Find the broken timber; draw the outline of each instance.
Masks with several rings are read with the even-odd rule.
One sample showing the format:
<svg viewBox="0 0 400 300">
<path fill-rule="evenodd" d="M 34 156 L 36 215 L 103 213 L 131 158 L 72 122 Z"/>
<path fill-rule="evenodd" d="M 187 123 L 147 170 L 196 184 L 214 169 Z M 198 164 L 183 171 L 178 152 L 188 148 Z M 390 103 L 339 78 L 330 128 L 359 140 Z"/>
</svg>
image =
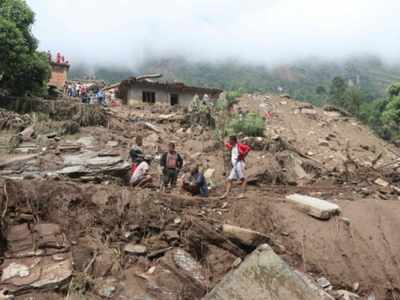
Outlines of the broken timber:
<svg viewBox="0 0 400 300">
<path fill-rule="evenodd" d="M 296 205 L 296 207 L 308 214 L 319 219 L 327 220 L 332 216 L 340 213 L 340 207 L 333 203 L 323 200 L 303 195 L 297 194 L 286 196 L 287 200 Z"/>
</svg>

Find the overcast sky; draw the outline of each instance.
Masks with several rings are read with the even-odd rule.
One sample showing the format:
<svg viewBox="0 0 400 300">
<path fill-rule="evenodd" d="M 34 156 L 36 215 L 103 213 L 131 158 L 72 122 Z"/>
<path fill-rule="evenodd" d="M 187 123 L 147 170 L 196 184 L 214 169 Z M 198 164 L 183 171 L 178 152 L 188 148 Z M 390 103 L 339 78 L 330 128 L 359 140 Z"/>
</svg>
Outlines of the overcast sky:
<svg viewBox="0 0 400 300">
<path fill-rule="evenodd" d="M 400 0 L 203 0 L 151 0 L 147 1 L 127 0 L 26 0 L 36 14 L 35 35 L 40 41 L 40 46 L 42 50 L 62 51 L 72 62 L 83 61 L 87 63 L 115 64 L 127 66 L 133 66 L 147 56 L 154 55 L 162 56 L 182 55 L 201 60 L 210 60 L 232 58 L 269 64 L 286 63 L 296 59 L 312 56 L 321 56 L 327 58 L 340 58 L 347 55 L 363 53 L 377 54 L 385 59 L 396 60 L 400 59 Z"/>
</svg>

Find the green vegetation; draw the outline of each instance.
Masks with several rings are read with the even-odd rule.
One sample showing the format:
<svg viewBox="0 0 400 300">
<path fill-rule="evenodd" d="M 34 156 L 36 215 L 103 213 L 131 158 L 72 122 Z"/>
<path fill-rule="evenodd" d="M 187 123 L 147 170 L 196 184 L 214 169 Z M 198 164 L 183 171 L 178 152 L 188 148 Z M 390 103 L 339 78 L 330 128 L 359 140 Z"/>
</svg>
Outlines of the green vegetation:
<svg viewBox="0 0 400 300">
<path fill-rule="evenodd" d="M 51 70 L 45 53 L 38 53 L 37 48 L 38 44 L 31 32 L 31 27 L 34 22 L 34 14 L 24 0 L 0 0 L 0 88 L 8 90 L 11 94 L 20 96 L 28 93 L 37 94 L 43 94 L 46 90 L 46 85 L 50 77 Z"/>
<path fill-rule="evenodd" d="M 227 131 L 228 135 L 237 135 L 252 136 L 257 137 L 264 136 L 265 119 L 257 113 L 249 113 L 243 116 L 237 115 L 232 119 L 228 125 Z"/>
</svg>

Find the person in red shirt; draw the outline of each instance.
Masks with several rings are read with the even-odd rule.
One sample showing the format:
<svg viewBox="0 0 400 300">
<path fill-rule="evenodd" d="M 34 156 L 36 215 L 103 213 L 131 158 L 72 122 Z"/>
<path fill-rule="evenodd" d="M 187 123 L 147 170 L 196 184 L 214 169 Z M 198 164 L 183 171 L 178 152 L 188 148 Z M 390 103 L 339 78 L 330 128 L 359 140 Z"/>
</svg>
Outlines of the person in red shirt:
<svg viewBox="0 0 400 300">
<path fill-rule="evenodd" d="M 247 185 L 245 173 L 245 158 L 251 149 L 248 145 L 238 143 L 237 136 L 231 136 L 228 143 L 226 145 L 227 149 L 231 152 L 231 161 L 232 167 L 231 171 L 227 180 L 226 188 L 226 192 L 224 194 L 221 198 L 222 199 L 226 198 L 230 192 L 234 181 L 239 181 L 241 185 L 242 193 L 237 198 L 243 198 L 246 190 L 246 185 Z"/>
</svg>

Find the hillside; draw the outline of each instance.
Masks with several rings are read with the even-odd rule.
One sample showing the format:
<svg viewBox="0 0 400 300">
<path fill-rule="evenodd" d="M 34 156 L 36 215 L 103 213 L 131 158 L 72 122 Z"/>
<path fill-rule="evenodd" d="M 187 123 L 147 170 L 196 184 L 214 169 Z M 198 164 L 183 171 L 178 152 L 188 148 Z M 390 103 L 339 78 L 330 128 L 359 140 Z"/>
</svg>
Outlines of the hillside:
<svg viewBox="0 0 400 300">
<path fill-rule="evenodd" d="M 226 90 L 242 90 L 246 92 L 275 93 L 288 93 L 293 97 L 299 100 L 309 101 L 315 104 L 320 104 L 326 102 L 332 79 L 337 76 L 341 76 L 348 82 L 359 85 L 363 93 L 364 101 L 370 101 L 381 97 L 385 95 L 387 87 L 392 83 L 400 80 L 400 67 L 385 64 L 377 58 L 372 56 L 356 56 L 340 61 L 331 61 L 315 58 L 306 59 L 291 64 L 274 66 L 272 67 L 241 63 L 233 60 L 229 61 L 209 63 L 205 62 L 193 62 L 182 57 L 177 57 L 154 59 L 147 60 L 134 70 L 122 69 L 105 66 L 98 67 L 89 72 L 87 67 L 81 66 L 72 67 L 71 78 L 82 78 L 88 73 L 109 82 L 116 82 L 136 74 L 145 73 L 162 73 L 166 80 L 172 80 L 183 81 L 189 84 L 219 88 Z M 318 87 L 324 87 L 326 93 L 320 94 L 316 91 Z"/>
</svg>

